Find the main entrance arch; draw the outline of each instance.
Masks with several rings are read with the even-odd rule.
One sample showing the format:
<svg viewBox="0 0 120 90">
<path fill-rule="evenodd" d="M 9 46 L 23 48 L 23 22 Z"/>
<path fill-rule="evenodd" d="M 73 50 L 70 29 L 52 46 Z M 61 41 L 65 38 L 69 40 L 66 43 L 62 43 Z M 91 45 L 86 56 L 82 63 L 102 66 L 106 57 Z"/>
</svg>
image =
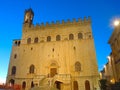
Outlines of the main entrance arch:
<svg viewBox="0 0 120 90">
<path fill-rule="evenodd" d="M 51 63 L 49 65 L 49 75 L 50 77 L 54 77 L 58 72 L 58 67 L 59 67 L 57 62 L 55 61 L 51 61 Z"/>
<path fill-rule="evenodd" d="M 50 76 L 53 77 L 57 74 L 57 68 L 51 68 L 50 71 Z"/>
</svg>

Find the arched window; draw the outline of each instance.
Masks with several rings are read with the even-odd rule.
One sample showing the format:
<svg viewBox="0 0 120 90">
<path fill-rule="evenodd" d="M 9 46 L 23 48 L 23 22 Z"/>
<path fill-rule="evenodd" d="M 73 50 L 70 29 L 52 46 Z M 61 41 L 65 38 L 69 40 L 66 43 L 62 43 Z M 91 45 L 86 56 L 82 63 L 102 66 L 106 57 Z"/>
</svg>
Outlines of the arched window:
<svg viewBox="0 0 120 90">
<path fill-rule="evenodd" d="M 31 65 L 29 69 L 29 73 L 34 73 L 35 66 L 33 65 Z"/>
<path fill-rule="evenodd" d="M 60 41 L 61 39 L 60 35 L 57 35 L 56 37 L 56 41 Z"/>
<path fill-rule="evenodd" d="M 51 41 L 51 36 L 48 36 L 47 39 L 47 41 Z"/>
<path fill-rule="evenodd" d="M 37 36 L 34 40 L 34 43 L 38 43 L 38 37 Z"/>
<path fill-rule="evenodd" d="M 15 60 L 17 58 L 17 54 L 15 54 L 14 57 Z"/>
<path fill-rule="evenodd" d="M 15 41 L 15 45 L 17 45 L 17 41 Z"/>
<path fill-rule="evenodd" d="M 27 44 L 30 44 L 31 42 L 31 38 L 28 38 L 27 40 Z"/>
<path fill-rule="evenodd" d="M 73 40 L 74 39 L 74 35 L 73 34 L 69 34 L 69 40 Z"/>
<path fill-rule="evenodd" d="M 15 75 L 16 73 L 16 66 L 13 66 L 12 69 L 11 75 Z"/>
<path fill-rule="evenodd" d="M 83 34 L 82 33 L 78 33 L 78 39 L 83 39 Z"/>
<path fill-rule="evenodd" d="M 79 82 L 75 81 L 74 80 L 73 85 L 74 90 L 78 90 L 78 83 Z"/>
<path fill-rule="evenodd" d="M 26 88 L 26 84 L 25 80 L 22 84 L 22 89 L 25 89 Z"/>
<path fill-rule="evenodd" d="M 86 80 L 85 83 L 85 90 L 90 90 L 90 84 L 88 80 Z"/>
<path fill-rule="evenodd" d="M 20 46 L 20 41 L 18 41 L 18 46 Z"/>
<path fill-rule="evenodd" d="M 81 66 L 80 62 L 77 61 L 75 64 L 75 71 L 78 71 L 76 72 L 81 71 Z"/>
</svg>

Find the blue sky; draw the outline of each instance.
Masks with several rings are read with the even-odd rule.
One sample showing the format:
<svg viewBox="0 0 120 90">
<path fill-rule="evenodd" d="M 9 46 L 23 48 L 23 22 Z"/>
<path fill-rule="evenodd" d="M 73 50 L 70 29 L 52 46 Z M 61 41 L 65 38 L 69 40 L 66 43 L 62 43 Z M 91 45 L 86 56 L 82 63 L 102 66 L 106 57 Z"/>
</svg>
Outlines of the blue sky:
<svg viewBox="0 0 120 90">
<path fill-rule="evenodd" d="M 0 80 L 5 79 L 7 74 L 8 65 L 9 63 L 10 55 L 12 48 L 12 41 L 15 39 L 20 39 L 22 34 L 22 28 L 24 16 L 24 13 L 25 9 L 32 8 L 34 12 L 34 20 L 33 22 L 34 24 L 44 22 L 50 22 L 58 20 L 65 20 L 69 19 L 71 20 L 74 18 L 78 19 L 79 18 L 84 18 L 84 16 L 90 16 L 92 20 L 92 30 L 94 38 L 95 43 L 96 53 L 98 63 L 98 67 L 100 71 L 103 67 L 103 66 L 107 61 L 106 57 L 110 54 L 111 51 L 108 41 L 113 31 L 113 27 L 111 27 L 111 24 L 114 19 L 115 18 L 119 18 L 120 16 L 120 10 L 119 8 L 120 0 L 2 0 L 0 3 L 0 42 L 1 40 L 0 47 Z"/>
</svg>

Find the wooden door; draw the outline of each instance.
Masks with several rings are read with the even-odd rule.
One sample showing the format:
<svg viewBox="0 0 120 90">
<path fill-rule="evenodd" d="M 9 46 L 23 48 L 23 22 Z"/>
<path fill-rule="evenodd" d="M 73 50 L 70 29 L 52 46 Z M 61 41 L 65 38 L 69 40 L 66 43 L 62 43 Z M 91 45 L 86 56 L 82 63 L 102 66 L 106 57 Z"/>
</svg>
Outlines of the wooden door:
<svg viewBox="0 0 120 90">
<path fill-rule="evenodd" d="M 74 90 L 78 90 L 78 82 L 76 81 L 73 82 Z"/>
<path fill-rule="evenodd" d="M 88 80 L 86 80 L 85 83 L 85 90 L 90 90 L 90 84 Z"/>
<path fill-rule="evenodd" d="M 57 73 L 57 69 L 55 68 L 51 68 L 50 71 L 50 77 L 54 77 Z"/>
</svg>

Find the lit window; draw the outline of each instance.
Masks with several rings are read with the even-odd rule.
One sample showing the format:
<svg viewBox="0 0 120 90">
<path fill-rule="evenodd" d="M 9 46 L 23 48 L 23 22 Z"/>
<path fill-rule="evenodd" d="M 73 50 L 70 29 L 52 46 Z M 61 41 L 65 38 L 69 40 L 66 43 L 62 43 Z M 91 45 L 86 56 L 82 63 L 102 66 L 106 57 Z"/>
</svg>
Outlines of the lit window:
<svg viewBox="0 0 120 90">
<path fill-rule="evenodd" d="M 14 57 L 15 60 L 17 58 L 17 54 L 15 54 Z"/>
<path fill-rule="evenodd" d="M 82 33 L 78 33 L 78 39 L 83 39 L 83 37 Z"/>
</svg>

